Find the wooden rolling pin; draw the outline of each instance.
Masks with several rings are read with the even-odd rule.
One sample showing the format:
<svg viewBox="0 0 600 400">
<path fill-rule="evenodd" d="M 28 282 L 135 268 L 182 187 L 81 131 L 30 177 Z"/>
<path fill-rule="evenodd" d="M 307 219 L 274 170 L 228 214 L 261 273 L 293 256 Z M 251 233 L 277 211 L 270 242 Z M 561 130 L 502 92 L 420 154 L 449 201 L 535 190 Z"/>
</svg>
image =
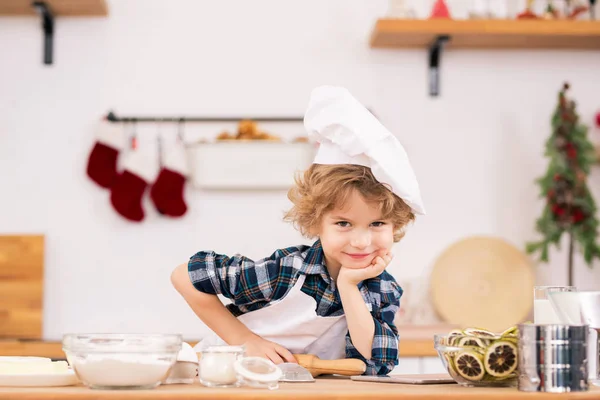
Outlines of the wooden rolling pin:
<svg viewBox="0 0 600 400">
<path fill-rule="evenodd" d="M 314 377 L 324 374 L 335 374 L 347 376 L 362 375 L 366 369 L 366 365 L 362 360 L 349 358 L 347 359 L 321 360 L 318 356 L 310 354 L 293 354 L 299 365 L 307 369 L 311 374 Z"/>
</svg>

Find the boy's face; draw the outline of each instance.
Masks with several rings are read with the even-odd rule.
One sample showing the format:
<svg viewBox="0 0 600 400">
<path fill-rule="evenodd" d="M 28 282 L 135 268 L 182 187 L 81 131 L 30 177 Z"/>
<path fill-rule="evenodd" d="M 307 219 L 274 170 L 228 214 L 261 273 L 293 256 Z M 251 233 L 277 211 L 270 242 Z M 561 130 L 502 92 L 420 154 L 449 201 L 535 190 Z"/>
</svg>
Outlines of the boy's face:
<svg viewBox="0 0 600 400">
<path fill-rule="evenodd" d="M 378 205 L 367 202 L 357 191 L 353 191 L 346 205 L 342 208 L 337 208 L 327 213 L 323 217 L 318 235 L 321 241 L 326 261 L 328 267 L 338 269 L 342 266 L 346 268 L 359 269 L 370 265 L 373 260 L 382 250 L 386 253 L 390 250 L 393 244 L 394 228 L 390 220 L 382 220 L 382 215 Z"/>
</svg>

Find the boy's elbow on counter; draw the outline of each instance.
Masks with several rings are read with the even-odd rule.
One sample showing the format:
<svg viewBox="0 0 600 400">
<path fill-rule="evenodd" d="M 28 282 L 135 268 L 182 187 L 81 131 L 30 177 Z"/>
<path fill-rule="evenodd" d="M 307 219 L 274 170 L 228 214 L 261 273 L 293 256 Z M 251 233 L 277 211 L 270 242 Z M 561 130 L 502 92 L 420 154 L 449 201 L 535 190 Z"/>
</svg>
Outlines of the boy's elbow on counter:
<svg viewBox="0 0 600 400">
<path fill-rule="evenodd" d="M 201 304 L 205 302 L 212 302 L 213 298 L 217 296 L 213 294 L 208 294 L 198 290 L 194 285 L 191 280 L 188 273 L 188 264 L 181 264 L 175 268 L 171 274 L 171 283 L 176 290 L 188 303 Z"/>
<path fill-rule="evenodd" d="M 193 286 L 189 277 L 188 272 L 188 268 L 187 264 L 181 264 L 175 268 L 171 274 L 171 282 L 174 288 L 182 295 L 189 290 L 189 288 Z"/>
<path fill-rule="evenodd" d="M 395 366 L 398 365 L 398 362 L 388 362 L 382 363 L 373 361 L 375 360 L 370 360 L 367 364 L 366 370 L 362 375 L 386 375 L 390 373 L 394 370 Z"/>
</svg>

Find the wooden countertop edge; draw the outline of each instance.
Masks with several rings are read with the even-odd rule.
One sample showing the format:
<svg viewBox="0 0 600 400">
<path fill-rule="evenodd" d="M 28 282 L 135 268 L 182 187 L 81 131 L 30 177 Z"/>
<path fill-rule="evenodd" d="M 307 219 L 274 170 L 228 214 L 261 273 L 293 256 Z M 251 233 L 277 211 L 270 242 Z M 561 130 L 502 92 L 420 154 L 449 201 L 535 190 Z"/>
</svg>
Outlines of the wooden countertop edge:
<svg viewBox="0 0 600 400">
<path fill-rule="evenodd" d="M 152 390 L 92 390 L 82 386 L 47 388 L 8 388 L 0 387 L 0 400 L 9 399 L 34 399 L 38 400 L 52 399 L 93 400 L 126 399 L 136 400 L 167 399 L 254 399 L 261 398 L 273 400 L 306 399 L 332 400 L 349 399 L 379 399 L 428 400 L 436 399 L 451 400 L 477 400 L 481 399 L 494 400 L 568 399 L 598 399 L 600 395 L 600 388 L 592 387 L 586 392 L 556 394 L 552 393 L 532 393 L 522 392 L 515 388 L 468 388 L 453 384 L 449 385 L 413 385 L 359 382 L 333 378 L 329 379 L 318 378 L 315 383 L 281 383 L 279 389 L 273 391 L 244 387 L 232 389 L 208 388 L 196 383 L 189 385 L 162 385 Z"/>
<path fill-rule="evenodd" d="M 54 358 L 64 358 L 65 356 L 60 342 L 25 340 L 4 340 L 0 339 L 0 356 L 36 356 Z M 401 338 L 399 347 L 400 357 L 436 357 L 437 354 L 433 347 L 433 339 L 414 339 L 410 338 L 406 339 Z"/>
</svg>

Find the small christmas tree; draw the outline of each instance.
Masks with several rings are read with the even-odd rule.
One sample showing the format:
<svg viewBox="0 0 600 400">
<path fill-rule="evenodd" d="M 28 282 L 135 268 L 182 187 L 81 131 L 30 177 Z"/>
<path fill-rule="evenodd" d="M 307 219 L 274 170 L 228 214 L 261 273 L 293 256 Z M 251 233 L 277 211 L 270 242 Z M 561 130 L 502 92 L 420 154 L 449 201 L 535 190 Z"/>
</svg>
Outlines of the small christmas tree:
<svg viewBox="0 0 600 400">
<path fill-rule="evenodd" d="M 596 217 L 596 205 L 588 189 L 586 181 L 591 165 L 595 163 L 596 157 L 594 148 L 587 138 L 587 127 L 579 122 L 575 102 L 566 98 L 566 92 L 569 88 L 569 84 L 565 84 L 559 93 L 557 106 L 552 118 L 552 133 L 547 141 L 545 154 L 550 160 L 546 174 L 536 181 L 540 184 L 541 194 L 546 200 L 545 208 L 536 223 L 536 230 L 544 236 L 540 241 L 527 244 L 526 249 L 528 253 L 540 252 L 540 260 L 546 263 L 549 259 L 549 246 L 553 244 L 558 248 L 563 232 L 569 235 L 568 284 L 573 285 L 573 260 L 574 242 L 578 242 L 586 262 L 590 267 L 594 258 L 600 258 L 600 248 L 596 243 L 598 221 Z"/>
<path fill-rule="evenodd" d="M 446 0 L 436 0 L 432 8 L 430 19 L 452 19 L 449 9 L 445 1 Z"/>
</svg>

